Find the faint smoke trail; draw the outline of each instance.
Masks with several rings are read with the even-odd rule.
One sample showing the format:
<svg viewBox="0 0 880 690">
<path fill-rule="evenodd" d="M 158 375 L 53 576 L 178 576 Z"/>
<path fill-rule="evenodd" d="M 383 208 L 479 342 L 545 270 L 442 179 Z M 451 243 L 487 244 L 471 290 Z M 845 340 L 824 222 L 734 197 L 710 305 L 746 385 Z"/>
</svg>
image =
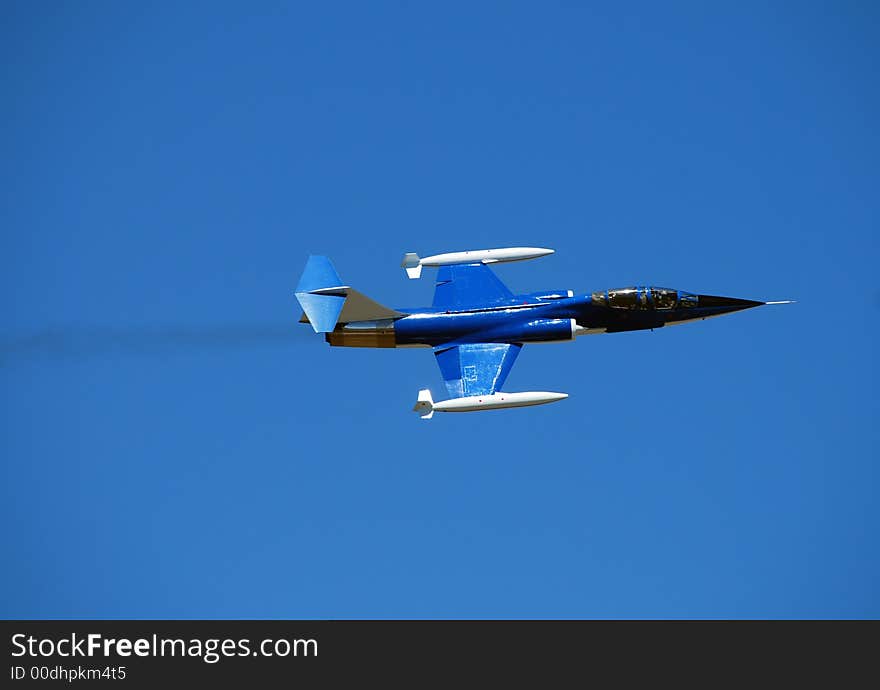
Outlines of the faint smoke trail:
<svg viewBox="0 0 880 690">
<path fill-rule="evenodd" d="M 112 355 L 163 355 L 186 350 L 235 349 L 264 346 L 279 346 L 303 343 L 313 331 L 307 326 L 295 323 L 229 324 L 211 326 L 155 327 L 139 327 L 125 328 L 103 327 L 52 328 L 16 338 L 3 337 L 0 341 L 0 364 L 6 364 L 15 359 L 46 358 L 53 359 L 79 359 Z"/>
</svg>

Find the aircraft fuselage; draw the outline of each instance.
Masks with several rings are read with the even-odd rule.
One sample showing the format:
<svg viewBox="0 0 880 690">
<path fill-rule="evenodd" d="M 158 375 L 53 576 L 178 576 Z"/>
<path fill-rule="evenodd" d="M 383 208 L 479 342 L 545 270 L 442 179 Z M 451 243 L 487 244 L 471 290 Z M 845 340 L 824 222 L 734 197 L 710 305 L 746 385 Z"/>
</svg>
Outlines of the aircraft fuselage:
<svg viewBox="0 0 880 690">
<path fill-rule="evenodd" d="M 477 343 L 524 343 L 569 341 L 581 335 L 652 329 L 714 317 L 762 305 L 764 302 L 690 293 L 662 288 L 634 287 L 574 296 L 569 291 L 538 293 L 518 296 L 503 303 L 448 309 L 433 308 L 400 309 L 407 315 L 401 318 L 341 324 L 325 336 L 330 345 L 366 347 L 406 347 Z"/>
</svg>

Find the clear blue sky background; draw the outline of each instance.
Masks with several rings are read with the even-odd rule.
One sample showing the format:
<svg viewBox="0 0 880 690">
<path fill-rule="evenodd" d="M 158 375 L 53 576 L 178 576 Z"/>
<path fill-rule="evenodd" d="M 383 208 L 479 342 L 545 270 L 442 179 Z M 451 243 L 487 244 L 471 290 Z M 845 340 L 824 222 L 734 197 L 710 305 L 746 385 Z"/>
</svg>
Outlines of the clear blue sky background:
<svg viewBox="0 0 880 690">
<path fill-rule="evenodd" d="M 878 522 L 878 210 L 880 14 L 873 3 L 97 3 L 5 2 L 1 12 L 0 277 L 2 292 L 2 525 L 1 614 L 7 617 L 880 617 Z M 580 339 L 576 344 L 525 348 L 506 388 L 568 391 L 570 399 L 547 407 L 420 420 L 409 411 L 421 386 L 444 390 L 430 351 L 332 349 L 302 326 L 292 292 L 308 253 L 329 254 L 346 282 L 390 306 L 430 304 L 433 276 L 411 283 L 399 267 L 400 255 L 509 245 L 553 246 L 555 256 L 497 270 L 514 290 L 569 288 L 582 291 L 646 283 L 736 297 L 800 301 L 678 328 Z"/>
</svg>

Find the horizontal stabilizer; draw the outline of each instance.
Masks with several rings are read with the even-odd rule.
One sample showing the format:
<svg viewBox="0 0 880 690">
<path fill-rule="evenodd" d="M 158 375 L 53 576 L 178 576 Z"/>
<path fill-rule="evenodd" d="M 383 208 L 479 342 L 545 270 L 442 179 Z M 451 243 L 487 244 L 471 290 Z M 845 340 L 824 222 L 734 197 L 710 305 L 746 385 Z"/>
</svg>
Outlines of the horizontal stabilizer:
<svg viewBox="0 0 880 690">
<path fill-rule="evenodd" d="M 348 323 L 356 321 L 366 321 L 401 318 L 407 314 L 384 306 L 352 288 L 345 288 L 346 298 L 338 319 L 338 323 Z"/>
</svg>

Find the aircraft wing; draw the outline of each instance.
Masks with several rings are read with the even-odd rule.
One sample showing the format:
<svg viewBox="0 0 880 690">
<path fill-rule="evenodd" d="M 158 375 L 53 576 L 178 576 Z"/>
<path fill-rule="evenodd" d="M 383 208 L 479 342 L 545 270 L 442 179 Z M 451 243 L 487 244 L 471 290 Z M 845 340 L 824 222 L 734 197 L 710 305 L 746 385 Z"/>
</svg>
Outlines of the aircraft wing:
<svg viewBox="0 0 880 690">
<path fill-rule="evenodd" d="M 522 348 L 521 344 L 478 343 L 436 348 L 435 355 L 449 394 L 453 398 L 482 395 L 491 395 L 501 388 Z"/>
<path fill-rule="evenodd" d="M 472 263 L 468 264 L 443 265 L 439 268 L 432 306 L 442 309 L 457 309 L 474 305 L 489 306 L 506 303 L 513 300 L 513 294 L 485 263 Z"/>
</svg>

